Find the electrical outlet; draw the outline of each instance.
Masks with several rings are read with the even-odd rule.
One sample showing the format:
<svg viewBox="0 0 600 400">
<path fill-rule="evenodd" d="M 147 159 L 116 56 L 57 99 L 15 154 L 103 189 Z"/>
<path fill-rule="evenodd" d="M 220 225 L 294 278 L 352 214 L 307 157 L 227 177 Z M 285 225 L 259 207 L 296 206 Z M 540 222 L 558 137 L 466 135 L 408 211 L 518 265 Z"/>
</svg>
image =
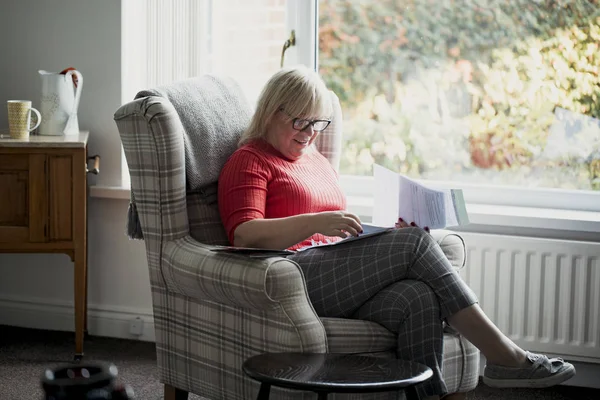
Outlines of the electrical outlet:
<svg viewBox="0 0 600 400">
<path fill-rule="evenodd" d="M 143 333 L 143 321 L 140 317 L 136 317 L 136 318 L 130 320 L 129 325 L 129 330 L 130 334 L 138 336 L 141 336 Z"/>
</svg>

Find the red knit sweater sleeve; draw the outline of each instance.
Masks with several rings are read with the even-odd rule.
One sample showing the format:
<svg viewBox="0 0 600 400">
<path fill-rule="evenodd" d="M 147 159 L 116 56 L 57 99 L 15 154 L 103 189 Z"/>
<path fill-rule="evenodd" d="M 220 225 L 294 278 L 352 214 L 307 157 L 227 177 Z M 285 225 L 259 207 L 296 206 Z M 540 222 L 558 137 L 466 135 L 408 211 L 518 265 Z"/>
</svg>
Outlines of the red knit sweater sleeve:
<svg viewBox="0 0 600 400">
<path fill-rule="evenodd" d="M 255 219 L 265 217 L 265 212 L 267 192 L 267 184 L 269 180 L 270 173 L 263 160 L 251 151 L 245 150 L 239 150 L 232 155 L 220 173 L 218 189 L 218 200 L 220 215 L 230 242 L 232 245 L 235 229 L 242 223 Z"/>
</svg>

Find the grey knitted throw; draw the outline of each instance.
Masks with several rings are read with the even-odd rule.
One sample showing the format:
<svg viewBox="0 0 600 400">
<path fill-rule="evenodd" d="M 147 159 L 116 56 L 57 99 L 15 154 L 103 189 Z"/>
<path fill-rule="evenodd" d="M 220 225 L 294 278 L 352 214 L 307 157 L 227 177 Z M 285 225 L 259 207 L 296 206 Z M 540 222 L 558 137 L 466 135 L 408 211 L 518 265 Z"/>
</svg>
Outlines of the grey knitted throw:
<svg viewBox="0 0 600 400">
<path fill-rule="evenodd" d="M 139 92 L 135 97 L 158 96 L 167 98 L 173 105 L 182 123 L 184 130 L 185 159 L 186 169 L 186 180 L 189 191 L 194 191 L 216 181 L 224 164 L 237 147 L 238 139 L 249 123 L 252 114 L 252 110 L 238 83 L 233 78 L 211 74 L 175 82 L 152 89 Z"/>
</svg>

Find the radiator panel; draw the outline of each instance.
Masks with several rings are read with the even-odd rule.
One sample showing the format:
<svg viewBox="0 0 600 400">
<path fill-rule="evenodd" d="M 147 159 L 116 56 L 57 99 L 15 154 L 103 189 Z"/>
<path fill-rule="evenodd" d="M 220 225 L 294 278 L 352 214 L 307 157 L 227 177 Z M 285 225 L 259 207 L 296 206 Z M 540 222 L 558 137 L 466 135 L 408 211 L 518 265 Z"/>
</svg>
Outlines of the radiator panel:
<svg viewBox="0 0 600 400">
<path fill-rule="evenodd" d="M 562 355 L 583 361 L 600 363 L 600 243 L 594 243 L 471 233 L 461 233 L 467 247 L 467 263 L 460 274 L 479 297 L 480 305 L 488 316 L 505 334 L 526 350 Z"/>
</svg>

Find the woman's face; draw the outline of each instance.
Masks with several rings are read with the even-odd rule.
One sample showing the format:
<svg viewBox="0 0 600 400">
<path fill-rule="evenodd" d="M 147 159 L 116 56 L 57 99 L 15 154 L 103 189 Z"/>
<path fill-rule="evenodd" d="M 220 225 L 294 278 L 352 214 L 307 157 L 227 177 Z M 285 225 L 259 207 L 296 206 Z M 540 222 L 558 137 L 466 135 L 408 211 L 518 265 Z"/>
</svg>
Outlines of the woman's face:
<svg viewBox="0 0 600 400">
<path fill-rule="evenodd" d="M 287 158 L 291 160 L 297 160 L 307 153 L 311 145 L 317 137 L 319 133 L 314 130 L 311 123 L 303 130 L 298 130 L 294 129 L 293 124 L 283 110 L 279 110 L 275 115 L 268 126 L 266 138 L 270 144 Z M 312 121 L 319 118 L 306 118 Z"/>
</svg>

